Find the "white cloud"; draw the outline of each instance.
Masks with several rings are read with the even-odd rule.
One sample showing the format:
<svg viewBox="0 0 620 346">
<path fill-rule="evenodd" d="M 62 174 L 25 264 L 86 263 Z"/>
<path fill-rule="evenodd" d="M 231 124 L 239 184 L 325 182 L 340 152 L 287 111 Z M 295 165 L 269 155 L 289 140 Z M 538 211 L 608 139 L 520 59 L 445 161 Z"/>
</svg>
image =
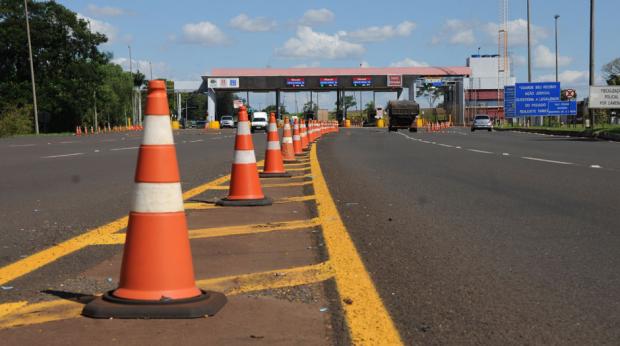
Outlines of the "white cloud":
<svg viewBox="0 0 620 346">
<path fill-rule="evenodd" d="M 129 13 L 123 9 L 114 7 L 105 6 L 101 7 L 91 4 L 90 3 L 87 7 L 87 11 L 91 14 L 97 16 L 119 16 L 124 15 Z"/>
<path fill-rule="evenodd" d="M 527 45 L 527 20 L 520 18 L 508 21 L 508 41 L 510 45 Z M 531 25 L 531 38 L 532 44 L 536 44 L 550 35 L 545 28 L 535 25 Z M 484 30 L 491 39 L 496 41 L 498 36 L 498 32 L 500 28 L 499 24 L 495 23 L 488 23 L 484 26 Z"/>
<path fill-rule="evenodd" d="M 431 43 L 436 45 L 445 42 L 452 44 L 457 44 L 469 46 L 473 45 L 476 41 L 474 30 L 475 24 L 474 22 L 455 19 L 449 19 L 444 22 L 441 30 L 431 38 Z"/>
<path fill-rule="evenodd" d="M 148 80 L 150 77 L 150 69 L 152 66 L 153 74 L 153 78 L 164 78 L 168 76 L 169 72 L 169 68 L 165 62 L 151 62 L 151 66 L 148 60 L 144 60 L 132 59 L 132 69 L 135 73 L 138 70 L 145 75 Z M 128 58 L 121 57 L 112 59 L 112 63 L 120 65 L 125 71 L 129 71 L 129 66 L 130 66 Z"/>
<path fill-rule="evenodd" d="M 360 56 L 365 52 L 365 48 L 361 44 L 349 42 L 345 40 L 338 34 L 331 35 L 313 31 L 310 27 L 304 26 L 300 26 L 297 30 L 296 36 L 287 40 L 282 47 L 276 49 L 276 54 L 283 57 L 307 58 L 328 59 L 342 59 L 356 57 Z"/>
<path fill-rule="evenodd" d="M 414 60 L 410 58 L 405 58 L 405 59 L 391 63 L 390 66 L 393 67 L 427 67 L 430 65 L 425 62 L 422 62 Z"/>
<path fill-rule="evenodd" d="M 360 64 L 361 69 L 362 68 L 367 68 L 372 66 L 367 62 L 368 61 L 363 60 Z"/>
<path fill-rule="evenodd" d="M 294 65 L 293 68 L 302 68 L 319 67 L 320 65 L 320 63 L 315 61 L 316 62 L 309 63 L 305 63 Z"/>
<path fill-rule="evenodd" d="M 527 59 L 525 56 L 514 54 L 515 55 L 510 55 L 511 61 L 513 66 L 525 66 L 527 63 Z"/>
<path fill-rule="evenodd" d="M 222 44 L 226 42 L 226 36 L 217 26 L 212 23 L 207 21 L 202 22 L 185 24 L 183 27 L 183 34 L 185 43 L 190 43 L 208 45 Z"/>
<path fill-rule="evenodd" d="M 230 25 L 234 28 L 244 31 L 253 32 L 264 32 L 269 31 L 275 29 L 276 25 L 277 25 L 276 21 L 265 17 L 259 17 L 251 18 L 243 13 L 235 17 L 230 20 Z"/>
<path fill-rule="evenodd" d="M 416 23 L 409 21 L 404 21 L 395 26 L 391 25 L 379 26 L 373 26 L 350 32 L 341 31 L 339 34 L 348 38 L 352 41 L 359 42 L 377 42 L 386 40 L 395 37 L 404 37 L 409 36 L 416 27 Z"/>
<path fill-rule="evenodd" d="M 311 9 L 306 11 L 300 21 L 300 24 L 307 26 L 311 26 L 317 24 L 321 24 L 330 22 L 334 20 L 335 16 L 333 12 L 325 8 L 319 9 Z"/>
<path fill-rule="evenodd" d="M 538 45 L 534 50 L 534 66 L 538 68 L 555 68 L 555 53 L 553 52 L 547 47 L 543 45 Z M 569 64 L 572 60 L 572 58 L 564 56 L 558 55 L 558 66 L 565 66 Z"/>
<path fill-rule="evenodd" d="M 573 86 L 581 86 L 588 85 L 589 81 L 589 73 L 587 70 L 583 71 L 570 70 L 566 70 L 561 72 L 558 77 L 560 82 L 562 83 L 563 88 Z M 545 74 L 547 75 L 542 75 L 535 80 L 539 81 L 555 81 L 555 74 Z"/>
<path fill-rule="evenodd" d="M 107 43 L 111 43 L 117 39 L 118 29 L 114 26 L 112 24 L 85 16 L 77 12 L 77 18 L 87 21 L 86 22 L 90 23 L 90 27 L 91 31 L 100 33 L 105 35 L 108 39 Z"/>
</svg>

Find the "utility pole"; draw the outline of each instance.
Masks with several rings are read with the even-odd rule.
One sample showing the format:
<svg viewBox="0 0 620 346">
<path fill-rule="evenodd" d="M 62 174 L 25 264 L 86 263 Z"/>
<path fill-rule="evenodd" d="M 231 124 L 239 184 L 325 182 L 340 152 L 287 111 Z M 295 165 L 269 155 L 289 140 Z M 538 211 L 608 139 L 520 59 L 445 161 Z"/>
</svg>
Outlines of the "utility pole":
<svg viewBox="0 0 620 346">
<path fill-rule="evenodd" d="M 555 21 L 555 81 L 557 82 L 559 81 L 558 72 L 558 24 L 558 20 L 560 16 L 556 14 L 554 17 Z"/>
<path fill-rule="evenodd" d="M 595 85 L 595 61 L 594 63 L 595 55 L 594 51 L 595 45 L 595 13 L 595 0 L 590 0 L 590 36 L 589 59 L 589 83 L 590 87 Z M 591 127 L 594 127 L 594 113 L 590 110 L 588 110 L 588 113 Z"/>
<path fill-rule="evenodd" d="M 150 78 L 150 80 L 153 80 L 152 67 L 152 63 L 150 60 L 149 62 Z"/>
<path fill-rule="evenodd" d="M 29 55 L 30 67 L 32 88 L 33 98 L 34 116 L 35 124 L 35 132 L 38 136 L 39 132 L 38 110 L 36 94 L 36 90 L 34 69 L 32 52 L 32 48 L 30 32 L 29 23 L 29 17 L 27 5 L 27 0 L 24 0 L 24 5 L 26 21 L 27 37 L 28 41 Z"/>
<path fill-rule="evenodd" d="M 528 82 L 532 83 L 530 82 L 532 81 L 531 62 L 531 0 L 527 0 L 527 52 L 528 58 L 527 56 L 528 62 Z"/>
<path fill-rule="evenodd" d="M 131 47 L 132 46 L 128 45 L 129 53 L 129 64 L 131 79 L 131 93 L 132 107 L 131 114 L 132 122 L 135 123 L 135 96 L 134 83 L 135 85 L 132 69 L 132 58 Z"/>
</svg>

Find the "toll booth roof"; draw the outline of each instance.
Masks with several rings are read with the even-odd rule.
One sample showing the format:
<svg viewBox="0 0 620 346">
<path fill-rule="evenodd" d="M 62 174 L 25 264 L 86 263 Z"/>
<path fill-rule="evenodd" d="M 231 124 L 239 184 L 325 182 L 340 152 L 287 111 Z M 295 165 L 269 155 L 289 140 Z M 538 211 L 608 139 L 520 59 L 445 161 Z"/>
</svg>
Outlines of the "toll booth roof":
<svg viewBox="0 0 620 346">
<path fill-rule="evenodd" d="M 316 76 L 345 76 L 368 75 L 403 75 L 426 76 L 469 76 L 471 73 L 471 68 L 463 66 L 457 66 L 453 67 L 370 67 L 348 68 L 311 67 L 305 68 L 214 68 L 210 76 L 217 77 L 270 77 L 279 76 L 284 77 L 288 76 L 293 77 Z"/>
</svg>

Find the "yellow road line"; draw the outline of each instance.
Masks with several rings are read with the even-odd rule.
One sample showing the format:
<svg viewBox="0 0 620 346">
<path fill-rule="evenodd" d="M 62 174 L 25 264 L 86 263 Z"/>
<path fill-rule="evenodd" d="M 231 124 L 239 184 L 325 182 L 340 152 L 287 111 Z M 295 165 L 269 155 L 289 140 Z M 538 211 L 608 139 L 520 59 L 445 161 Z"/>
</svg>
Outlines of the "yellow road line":
<svg viewBox="0 0 620 346">
<path fill-rule="evenodd" d="M 197 239 L 229 236 L 251 234 L 270 232 L 274 231 L 291 230 L 314 227 L 320 225 L 319 219 L 315 218 L 314 219 L 300 220 L 266 223 L 229 226 L 198 229 L 189 230 L 189 235 L 190 239 Z M 106 245 L 123 244 L 125 241 L 125 234 L 113 234 L 100 240 L 96 245 Z"/>
<path fill-rule="evenodd" d="M 352 304 L 342 304 L 350 331 L 353 344 L 376 345 L 401 345 L 402 341 L 397 330 L 376 289 L 350 237 L 334 203 L 321 170 L 316 150 L 312 148 L 311 155 L 312 173 L 314 177 L 314 188 L 317 199 L 317 207 L 321 222 L 331 264 L 335 274 L 336 287 L 341 298 L 352 301 Z"/>
<path fill-rule="evenodd" d="M 299 168 L 286 168 L 287 173 L 288 172 L 299 171 L 303 171 L 310 170 L 310 167 L 303 167 Z"/>
<path fill-rule="evenodd" d="M 310 185 L 313 183 L 310 181 L 305 181 L 303 182 L 281 183 L 267 184 L 263 184 L 262 187 L 265 188 L 287 187 L 302 186 Z"/>
<path fill-rule="evenodd" d="M 197 286 L 203 289 L 221 291 L 229 295 L 234 295 L 261 290 L 305 285 L 325 281 L 333 276 L 333 272 L 328 261 L 319 264 L 288 269 L 277 270 L 265 272 L 201 280 L 197 281 Z"/>
<path fill-rule="evenodd" d="M 237 295 L 249 292 L 270 289 L 305 285 L 325 281 L 333 276 L 333 272 L 329 263 L 325 262 L 313 265 L 256 273 L 200 280 L 195 283 L 201 288 L 221 291 L 228 295 Z M 0 329 L 4 329 L 19 326 L 38 324 L 46 322 L 76 318 L 80 316 L 83 304 L 73 301 L 63 299 L 30 304 L 26 301 L 15 302 L 0 304 L 0 325 Z"/>
<path fill-rule="evenodd" d="M 89 245 L 98 244 L 116 244 L 116 237 L 115 233 L 127 227 L 128 216 L 125 216 L 109 223 L 86 232 L 82 234 L 36 253 L 25 258 L 0 268 L 0 284 L 4 284 L 29 273 L 46 265 L 62 257 L 79 250 Z M 224 176 L 199 186 L 188 191 L 183 194 L 184 199 L 191 198 L 228 180 L 231 176 Z"/>
</svg>

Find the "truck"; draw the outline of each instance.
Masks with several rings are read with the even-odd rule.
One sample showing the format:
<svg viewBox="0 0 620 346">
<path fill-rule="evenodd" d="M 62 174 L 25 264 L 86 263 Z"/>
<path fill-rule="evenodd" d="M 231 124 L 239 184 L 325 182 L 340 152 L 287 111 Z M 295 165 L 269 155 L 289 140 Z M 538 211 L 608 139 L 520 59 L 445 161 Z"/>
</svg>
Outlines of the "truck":
<svg viewBox="0 0 620 346">
<path fill-rule="evenodd" d="M 390 100 L 386 108 L 388 119 L 388 132 L 395 131 L 399 129 L 409 129 L 410 132 L 417 132 L 417 128 L 416 119 L 419 114 L 420 108 L 418 103 L 414 101 L 404 100 Z"/>
</svg>

